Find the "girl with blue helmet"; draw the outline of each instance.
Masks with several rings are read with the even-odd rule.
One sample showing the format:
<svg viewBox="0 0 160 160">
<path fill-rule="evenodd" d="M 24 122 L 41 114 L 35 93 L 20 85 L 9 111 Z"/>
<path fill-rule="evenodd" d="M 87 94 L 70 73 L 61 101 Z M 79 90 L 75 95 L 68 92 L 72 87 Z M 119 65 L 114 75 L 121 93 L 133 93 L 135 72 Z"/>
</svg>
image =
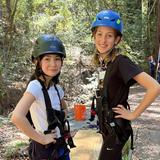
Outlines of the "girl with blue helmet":
<svg viewBox="0 0 160 160">
<path fill-rule="evenodd" d="M 122 160 L 122 151 L 123 147 L 128 139 L 132 133 L 132 129 L 130 125 L 130 121 L 135 119 L 139 117 L 145 110 L 155 99 L 159 95 L 160 91 L 160 85 L 150 76 L 141 69 L 126 56 L 122 55 L 119 51 L 117 47 L 122 37 L 123 33 L 123 23 L 121 18 L 119 14 L 112 10 L 105 10 L 98 13 L 96 17 L 91 26 L 92 35 L 95 45 L 96 51 L 94 55 L 93 60 L 94 65 L 98 68 L 99 77 L 99 81 L 96 95 L 97 103 L 97 113 L 99 121 L 100 133 L 102 133 L 103 141 L 99 157 L 99 160 Z M 128 102 L 127 103 L 130 87 L 136 83 L 137 83 L 146 89 L 146 93 L 139 104 L 137 105 L 133 111 L 129 111 Z"/>
</svg>

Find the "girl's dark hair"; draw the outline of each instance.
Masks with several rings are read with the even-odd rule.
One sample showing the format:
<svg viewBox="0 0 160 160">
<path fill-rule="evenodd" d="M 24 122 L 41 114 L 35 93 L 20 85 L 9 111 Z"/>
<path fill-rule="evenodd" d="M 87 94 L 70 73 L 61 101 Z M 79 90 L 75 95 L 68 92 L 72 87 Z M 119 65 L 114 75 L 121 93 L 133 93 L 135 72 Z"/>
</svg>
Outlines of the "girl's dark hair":
<svg viewBox="0 0 160 160">
<path fill-rule="evenodd" d="M 40 62 L 45 55 L 41 55 L 43 56 L 39 56 L 37 59 L 37 62 L 36 67 L 34 72 L 31 76 L 28 82 L 28 83 L 33 80 L 38 79 L 39 79 L 40 75 L 41 76 L 45 79 L 43 80 L 46 80 L 45 75 L 45 74 L 42 70 L 40 66 Z M 55 84 L 58 84 L 59 82 L 60 71 L 57 75 L 52 78 L 52 82 Z"/>
</svg>

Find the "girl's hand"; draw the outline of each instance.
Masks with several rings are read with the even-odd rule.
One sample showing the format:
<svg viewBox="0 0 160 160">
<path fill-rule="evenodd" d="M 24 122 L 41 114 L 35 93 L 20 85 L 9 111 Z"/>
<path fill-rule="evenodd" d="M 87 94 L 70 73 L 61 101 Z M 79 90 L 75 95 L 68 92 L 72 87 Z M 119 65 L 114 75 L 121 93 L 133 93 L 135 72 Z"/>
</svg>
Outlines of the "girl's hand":
<svg viewBox="0 0 160 160">
<path fill-rule="evenodd" d="M 53 131 L 52 129 L 51 133 L 47 134 L 43 134 L 43 139 L 41 143 L 41 144 L 46 145 L 50 143 L 54 143 L 55 145 L 56 141 L 57 135 L 54 129 Z"/>
<path fill-rule="evenodd" d="M 117 105 L 117 107 L 113 108 L 113 111 L 119 115 L 114 116 L 116 117 L 114 118 L 121 118 L 129 120 L 133 120 L 137 117 L 134 117 L 134 114 L 128 110 L 122 105 Z"/>
</svg>

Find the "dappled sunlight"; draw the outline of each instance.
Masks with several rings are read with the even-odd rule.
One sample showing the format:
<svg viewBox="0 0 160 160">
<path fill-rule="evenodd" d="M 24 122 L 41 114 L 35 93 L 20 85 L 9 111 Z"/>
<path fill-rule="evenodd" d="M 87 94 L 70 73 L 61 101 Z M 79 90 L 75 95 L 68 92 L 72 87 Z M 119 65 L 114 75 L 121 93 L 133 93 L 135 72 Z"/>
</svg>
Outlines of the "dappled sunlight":
<svg viewBox="0 0 160 160">
<path fill-rule="evenodd" d="M 158 96 L 155 100 L 142 114 L 139 118 L 133 121 L 132 120 L 132 124 L 134 132 L 134 146 L 135 148 L 133 154 L 133 160 L 140 160 L 139 157 L 143 157 L 143 160 L 159 160 L 160 156 L 160 124 L 160 96 Z M 135 109 L 137 106 L 139 102 L 141 102 L 142 99 L 145 93 L 145 91 L 143 88 L 136 85 L 137 86 L 132 87 L 131 90 L 129 97 L 129 102 L 131 110 L 131 111 Z"/>
<path fill-rule="evenodd" d="M 143 137 L 143 140 L 142 138 L 138 138 L 136 139 L 136 143 L 134 152 L 134 156 L 137 157 L 143 157 L 144 160 L 146 159 L 147 160 L 159 160 L 159 155 L 160 147 L 159 142 L 160 144 L 160 134 L 156 134 L 158 133 L 156 131 L 152 131 L 147 129 L 142 130 L 141 128 L 141 131 L 139 133 L 139 137 Z M 150 145 L 147 145 L 148 144 Z"/>
<path fill-rule="evenodd" d="M 72 149 L 71 152 L 71 159 L 76 160 L 82 160 L 82 159 L 86 160 L 90 160 L 97 159 L 100 149 L 102 141 L 101 135 L 99 134 L 94 130 L 81 130 L 75 135 L 74 140 L 74 141 L 77 147 Z"/>
<path fill-rule="evenodd" d="M 150 106 L 143 114 L 145 117 L 143 118 L 148 118 L 146 117 L 150 118 L 159 118 L 160 121 L 160 111 L 158 107 L 154 107 L 150 108 Z"/>
</svg>

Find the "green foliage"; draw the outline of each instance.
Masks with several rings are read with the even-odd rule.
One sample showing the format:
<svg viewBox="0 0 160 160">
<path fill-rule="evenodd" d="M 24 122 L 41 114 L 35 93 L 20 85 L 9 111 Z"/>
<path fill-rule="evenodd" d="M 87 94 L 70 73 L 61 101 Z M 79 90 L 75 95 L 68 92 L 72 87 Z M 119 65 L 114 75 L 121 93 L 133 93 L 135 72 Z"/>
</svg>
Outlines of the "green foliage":
<svg viewBox="0 0 160 160">
<path fill-rule="evenodd" d="M 20 154 L 18 152 L 28 145 L 28 143 L 20 141 L 21 140 L 15 140 L 17 141 L 13 141 L 9 143 L 6 147 L 6 149 L 4 155 L 5 159 L 8 160 L 15 158 Z"/>
<path fill-rule="evenodd" d="M 2 63 L 0 63 L 0 100 L 2 99 L 5 94 L 3 84 L 3 80 L 2 76 L 3 70 Z M 1 61 L 0 60 L 0 62 L 1 62 Z M 0 101 L 0 102 L 1 102 L 2 101 Z"/>
<path fill-rule="evenodd" d="M 24 70 L 26 74 L 27 66 L 30 67 L 30 60 L 32 48 L 33 43 L 36 37 L 41 33 L 51 33 L 55 34 L 60 37 L 65 44 L 67 49 L 73 47 L 78 47 L 82 48 L 82 54 L 87 55 L 91 55 L 93 51 L 93 46 L 91 38 L 91 32 L 90 27 L 92 22 L 96 15 L 100 10 L 109 9 L 113 9 L 117 11 L 121 14 L 124 24 L 123 43 L 122 48 L 125 54 L 138 63 L 142 63 L 146 54 L 151 54 L 154 47 L 154 40 L 156 28 L 156 17 L 155 6 L 153 6 L 154 0 L 137 1 L 119 0 L 57 0 L 23 0 L 19 1 L 15 0 L 10 3 L 5 3 L 8 1 L 1 0 L 2 14 L 1 20 L 2 24 L 0 27 L 0 43 L 1 53 L 0 57 L 2 60 L 2 67 L 0 67 L 0 71 L 2 71 L 5 78 L 12 76 L 14 72 L 19 71 L 23 75 L 20 70 Z M 16 7 L 16 2 L 18 2 Z M 21 66 L 21 69 L 18 67 Z"/>
<path fill-rule="evenodd" d="M 0 129 L 3 125 L 3 119 L 0 115 Z"/>
<path fill-rule="evenodd" d="M 30 1 L 26 0 L 21 0 L 23 1 L 19 1 L 15 18 L 15 24 L 17 28 L 18 32 L 23 34 L 25 32 L 29 38 L 36 37 L 39 33 L 44 32 L 55 33 L 62 36 L 65 41 L 74 44 L 79 44 L 83 43 L 82 41 L 86 39 L 90 34 L 90 26 L 97 12 L 101 10 L 106 9 L 113 8 L 121 13 L 124 23 L 124 39 L 130 46 L 134 50 L 141 49 L 143 45 L 142 44 L 140 33 L 142 33 L 142 21 L 141 6 L 140 2 L 134 1 L 130 1 L 124 0 L 126 1 L 117 0 L 119 1 L 93 0 L 68 0 L 64 1 L 60 0 L 49 1 L 41 0 L 40 1 L 34 0 Z M 137 3 L 139 3 L 138 8 Z"/>
<path fill-rule="evenodd" d="M 122 155 L 123 153 L 123 157 L 122 160 L 128 160 L 129 150 L 130 152 L 130 146 L 131 144 L 130 139 L 129 139 L 123 148 Z"/>
<path fill-rule="evenodd" d="M 4 125 L 8 124 L 10 119 L 7 117 L 3 117 L 5 116 L 0 115 L 0 127 Z"/>
</svg>

